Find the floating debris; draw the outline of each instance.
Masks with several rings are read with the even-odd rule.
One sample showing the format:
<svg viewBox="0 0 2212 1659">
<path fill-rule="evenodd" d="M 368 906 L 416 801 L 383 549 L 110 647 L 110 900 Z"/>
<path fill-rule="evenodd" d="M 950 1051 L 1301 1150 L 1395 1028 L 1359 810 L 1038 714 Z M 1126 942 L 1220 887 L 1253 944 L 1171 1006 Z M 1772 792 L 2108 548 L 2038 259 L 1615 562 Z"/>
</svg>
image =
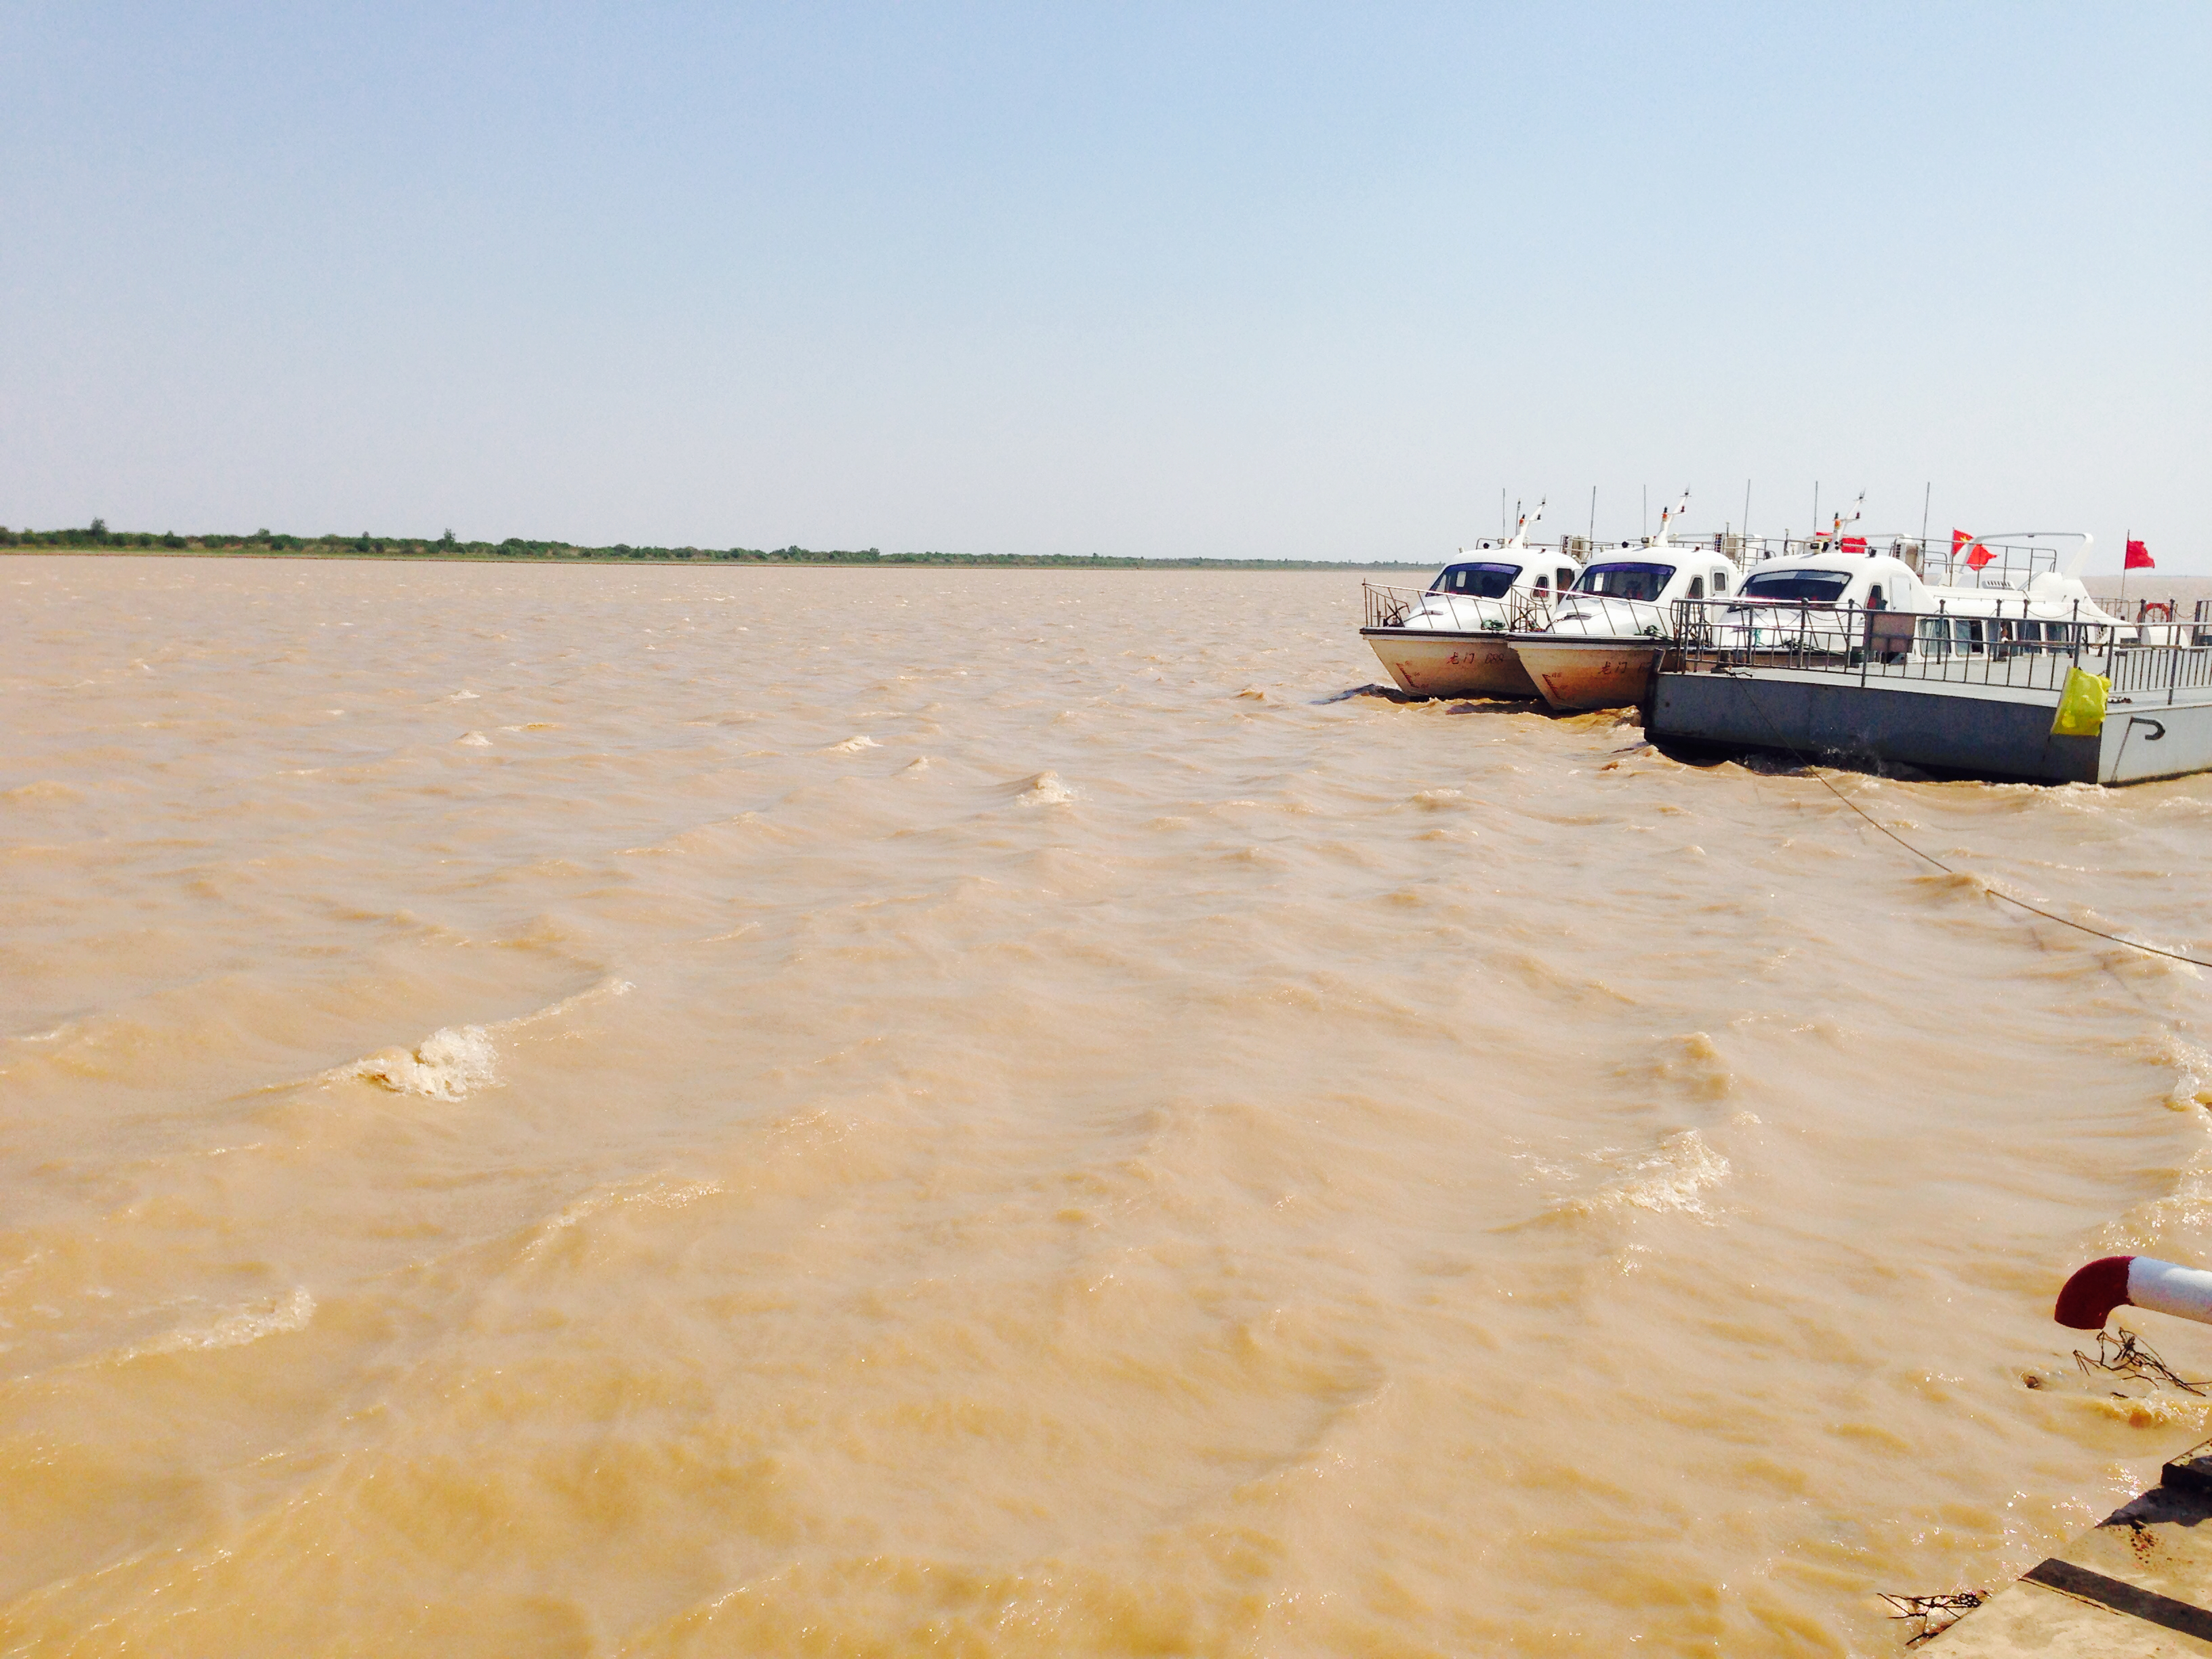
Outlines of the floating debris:
<svg viewBox="0 0 2212 1659">
<path fill-rule="evenodd" d="M 1917 1646 L 1946 1630 L 1966 1612 L 1980 1607 L 1986 1599 L 1986 1593 L 1973 1589 L 1945 1594 L 1911 1595 L 1881 1593 L 1881 1598 L 1895 1610 L 1889 1616 L 1894 1620 L 1917 1620 L 1918 1628 L 1906 1636 L 1905 1646 Z"/>
<path fill-rule="evenodd" d="M 1369 683 L 1311 700 L 1316 705 L 1334 703 L 1357 697 L 1376 697 L 1399 703 L 1409 703 L 1425 701 L 1422 696 L 1404 691 L 1394 686 L 1386 687 L 1378 684 Z"/>
<path fill-rule="evenodd" d="M 2195 1395 L 2203 1395 L 2212 1382 L 2194 1382 L 2183 1379 L 2133 1332 L 2099 1331 L 2095 1356 L 2077 1349 L 2073 1355 L 2085 1379 L 2097 1369 L 2128 1380 L 2148 1382 L 2153 1387 L 2168 1387 Z"/>
</svg>

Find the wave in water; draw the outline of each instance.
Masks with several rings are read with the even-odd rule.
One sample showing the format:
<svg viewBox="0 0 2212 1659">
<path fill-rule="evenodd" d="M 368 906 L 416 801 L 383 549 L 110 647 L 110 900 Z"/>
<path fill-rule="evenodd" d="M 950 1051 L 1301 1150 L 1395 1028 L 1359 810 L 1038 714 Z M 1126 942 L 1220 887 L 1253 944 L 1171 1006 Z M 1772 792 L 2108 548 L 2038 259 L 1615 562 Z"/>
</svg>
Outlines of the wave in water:
<svg viewBox="0 0 2212 1659">
<path fill-rule="evenodd" d="M 177 1331 L 125 1351 L 118 1358 L 125 1360 L 186 1351 L 222 1349 L 245 1346 L 269 1335 L 301 1330 L 311 1322 L 318 1304 L 305 1287 L 295 1287 L 288 1296 L 235 1310 L 205 1327 Z"/>
<path fill-rule="evenodd" d="M 720 1195 L 727 1189 L 713 1180 L 672 1182 L 659 1176 L 603 1190 L 577 1199 L 538 1225 L 535 1235 L 521 1251 L 525 1260 L 535 1258 L 563 1233 L 605 1211 L 624 1205 L 640 1203 L 664 1210 L 680 1210 L 701 1199 Z"/>
<path fill-rule="evenodd" d="M 624 996 L 635 988 L 632 982 L 608 975 L 587 988 L 532 1012 L 496 1023 L 488 1029 L 497 1033 L 519 1030 L 545 1020 L 556 1018 L 597 1001 Z"/>
<path fill-rule="evenodd" d="M 611 977 L 542 1008 L 489 1026 L 472 1024 L 440 1029 L 412 1049 L 397 1046 L 323 1074 L 317 1081 L 367 1080 L 396 1092 L 456 1101 L 482 1088 L 496 1085 L 501 1080 L 495 1033 L 514 1033 L 546 1020 L 557 1018 L 592 1002 L 625 995 L 635 988 L 630 982 Z"/>
<path fill-rule="evenodd" d="M 1070 803 L 1077 798 L 1074 791 L 1066 786 L 1054 771 L 1047 770 L 1036 775 L 1026 782 L 1018 798 L 1022 805 L 1031 806 L 1055 805 Z"/>
</svg>

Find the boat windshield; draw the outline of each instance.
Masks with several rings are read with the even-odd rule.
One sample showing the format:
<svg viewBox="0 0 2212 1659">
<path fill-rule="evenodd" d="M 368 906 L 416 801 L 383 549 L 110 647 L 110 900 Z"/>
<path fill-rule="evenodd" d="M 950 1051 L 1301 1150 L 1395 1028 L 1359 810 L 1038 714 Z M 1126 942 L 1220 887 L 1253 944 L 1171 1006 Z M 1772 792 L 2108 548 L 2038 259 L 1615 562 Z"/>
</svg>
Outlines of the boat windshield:
<svg viewBox="0 0 2212 1659">
<path fill-rule="evenodd" d="M 1495 599 L 1507 593 L 1522 567 L 1516 563 L 1490 562 L 1471 562 L 1447 566 L 1432 582 L 1430 591 Z"/>
<path fill-rule="evenodd" d="M 1853 579 L 1849 574 L 1817 570 L 1794 570 L 1754 574 L 1746 581 L 1738 596 L 1744 600 L 1803 601 L 1828 605 L 1836 603 Z"/>
<path fill-rule="evenodd" d="M 1594 565 L 1586 568 L 1574 587 L 1576 592 L 1648 602 L 1656 600 L 1674 572 L 1674 566 L 1662 563 L 1620 562 Z"/>
</svg>

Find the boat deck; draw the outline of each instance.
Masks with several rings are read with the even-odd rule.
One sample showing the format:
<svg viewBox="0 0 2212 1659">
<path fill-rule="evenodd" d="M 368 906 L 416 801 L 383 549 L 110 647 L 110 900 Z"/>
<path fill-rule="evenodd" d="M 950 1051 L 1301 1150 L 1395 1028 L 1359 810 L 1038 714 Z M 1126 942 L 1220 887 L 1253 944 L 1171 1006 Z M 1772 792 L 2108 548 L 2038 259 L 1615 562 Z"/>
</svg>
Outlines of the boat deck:
<svg viewBox="0 0 2212 1659">
<path fill-rule="evenodd" d="M 2081 665 L 2113 679 L 2100 732 L 2064 737 L 2051 731 L 2069 658 L 2051 653 L 2009 673 L 1972 672 L 1950 664 L 1753 664 L 1674 653 L 1656 678 L 1645 711 L 1647 732 L 1657 744 L 1711 753 L 1759 750 L 1859 764 L 1900 763 L 1937 775 L 2005 781 L 2122 784 L 2212 769 L 2212 649 L 2156 647 Z"/>
</svg>

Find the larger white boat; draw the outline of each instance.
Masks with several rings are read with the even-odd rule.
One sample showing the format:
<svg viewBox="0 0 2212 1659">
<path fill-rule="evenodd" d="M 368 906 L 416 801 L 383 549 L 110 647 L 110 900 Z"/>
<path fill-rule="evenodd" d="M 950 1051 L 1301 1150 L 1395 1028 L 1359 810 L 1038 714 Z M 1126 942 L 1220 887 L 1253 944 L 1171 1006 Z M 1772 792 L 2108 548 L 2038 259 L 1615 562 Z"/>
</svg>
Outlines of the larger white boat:
<svg viewBox="0 0 2212 1659">
<path fill-rule="evenodd" d="M 1582 566 L 1563 549 L 1530 544 L 1528 534 L 1542 516 L 1542 502 L 1534 514 L 1522 515 L 1512 536 L 1503 543 L 1460 550 L 1461 558 L 1444 567 L 1425 591 L 1365 585 L 1366 624 L 1360 630 L 1400 689 L 1424 697 L 1481 696 L 1533 698 L 1540 694 L 1507 642 L 1512 630 L 1544 625 L 1556 598 L 1574 584 Z"/>
<path fill-rule="evenodd" d="M 2009 532 L 1976 543 L 2005 562 L 1996 571 L 1977 570 L 1975 583 L 1928 583 L 1922 575 L 1919 544 L 1888 538 L 1893 552 L 1881 550 L 1881 538 L 1816 542 L 1809 551 L 1765 560 L 1746 578 L 1732 603 L 1697 607 L 1704 644 L 1746 663 L 1764 663 L 1814 657 L 1893 663 L 1925 659 L 1974 659 L 2036 649 L 2072 648 L 2085 639 L 2127 642 L 2143 632 L 2097 605 L 2080 577 L 2094 543 L 2087 533 L 2069 533 L 2081 545 L 2062 568 L 2047 546 L 2053 532 Z"/>
<path fill-rule="evenodd" d="M 2063 564 L 2049 533 L 2014 532 L 1966 544 L 1966 559 L 1900 536 L 1885 549 L 1857 537 L 1787 544 L 1783 556 L 1758 563 L 1734 598 L 1677 605 L 1672 643 L 1644 708 L 1646 734 L 1671 752 L 1711 755 L 1758 750 L 1998 781 L 2115 784 L 2212 771 L 2212 617 L 2125 620 L 2093 601 L 2081 579 L 2090 538 L 2076 534 L 2081 550 Z"/>
<path fill-rule="evenodd" d="M 1674 601 L 1727 595 L 1740 575 L 1739 567 L 1718 545 L 1710 548 L 1674 541 L 1673 526 L 1687 507 L 1688 494 L 1662 514 L 1660 531 L 1638 545 L 1626 544 L 1618 556 L 1594 559 L 1542 624 L 1510 633 L 1506 641 L 1532 685 L 1554 709 L 1581 710 L 1637 705 L 1643 700 L 1673 628 Z"/>
</svg>

